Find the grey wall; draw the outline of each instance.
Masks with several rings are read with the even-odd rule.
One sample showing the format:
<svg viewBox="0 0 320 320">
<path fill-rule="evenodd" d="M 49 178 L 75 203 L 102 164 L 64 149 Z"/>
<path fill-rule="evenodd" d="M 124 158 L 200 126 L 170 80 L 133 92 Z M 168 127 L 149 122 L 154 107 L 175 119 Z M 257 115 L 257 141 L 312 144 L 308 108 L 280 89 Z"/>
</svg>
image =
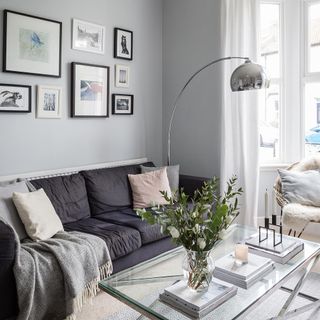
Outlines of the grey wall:
<svg viewBox="0 0 320 320">
<path fill-rule="evenodd" d="M 177 94 L 191 74 L 208 62 L 220 57 L 220 0 L 164 0 L 163 47 L 163 99 L 164 107 L 163 114 L 164 160 L 166 153 L 167 129 L 172 104 Z M 220 175 L 220 120 L 221 114 L 220 107 L 221 103 L 220 66 L 216 65 L 201 73 L 187 90 L 180 101 L 172 131 L 172 163 L 180 163 L 182 173 L 205 176 Z"/>
<path fill-rule="evenodd" d="M 34 0 L 23 1 L 19 0 L 0 0 L 0 23 L 2 27 L 3 9 L 10 9 L 56 20 L 63 21 L 62 77 L 58 79 L 45 77 L 13 74 L 0 72 L 0 83 L 22 84 L 32 85 L 32 114 L 16 114 L 0 113 L 0 175 L 59 168 L 141 157 L 145 156 L 159 163 L 162 159 L 162 13 L 163 9 L 161 0 L 92 0 L 88 1 L 70 0 L 56 0 L 52 1 Z M 106 119 L 70 119 L 70 63 L 73 61 L 106 65 L 110 66 L 111 93 L 131 93 L 135 95 L 134 116 L 111 116 Z M 72 17 L 104 25 L 106 29 L 106 51 L 104 55 L 92 54 L 71 49 L 71 27 Z M 35 119 L 35 85 L 42 84 L 63 86 L 63 119 Z M 113 27 L 125 28 L 134 31 L 134 60 L 130 62 L 113 58 Z M 131 84 L 129 89 L 114 88 L 114 67 L 116 63 L 129 65 L 131 69 Z M 0 59 L 2 60 L 2 49 L 0 49 Z M 2 31 L 0 41 L 2 48 Z"/>
</svg>

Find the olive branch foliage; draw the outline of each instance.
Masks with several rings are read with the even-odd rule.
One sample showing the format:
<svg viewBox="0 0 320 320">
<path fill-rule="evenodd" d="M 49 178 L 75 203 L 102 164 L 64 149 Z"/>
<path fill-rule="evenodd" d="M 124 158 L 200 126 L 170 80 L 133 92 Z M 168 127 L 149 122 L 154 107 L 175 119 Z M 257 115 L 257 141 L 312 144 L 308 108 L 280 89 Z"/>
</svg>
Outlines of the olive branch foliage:
<svg viewBox="0 0 320 320">
<path fill-rule="evenodd" d="M 219 179 L 216 177 L 203 183 L 202 188 L 195 191 L 191 198 L 181 189 L 180 194 L 176 193 L 170 197 L 167 192 L 160 191 L 162 195 L 168 204 L 152 207 L 151 210 L 141 209 L 137 209 L 137 214 L 144 220 L 151 224 L 159 224 L 161 227 L 161 233 L 172 236 L 174 242 L 178 245 L 183 245 L 186 249 L 196 251 L 204 251 L 211 250 L 215 244 L 219 241 L 224 230 L 228 228 L 235 218 L 239 215 L 238 198 L 243 192 L 242 188 L 236 188 L 237 178 L 238 177 L 234 176 L 227 181 L 227 186 L 226 191 L 219 195 Z"/>
</svg>

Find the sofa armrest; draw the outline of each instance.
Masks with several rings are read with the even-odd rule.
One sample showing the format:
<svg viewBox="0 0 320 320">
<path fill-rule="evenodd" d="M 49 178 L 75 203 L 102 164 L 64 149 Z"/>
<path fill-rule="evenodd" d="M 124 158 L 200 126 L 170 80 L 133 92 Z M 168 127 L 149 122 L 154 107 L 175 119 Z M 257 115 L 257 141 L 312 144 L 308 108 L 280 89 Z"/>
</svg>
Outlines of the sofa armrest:
<svg viewBox="0 0 320 320">
<path fill-rule="evenodd" d="M 210 180 L 210 178 L 200 177 L 185 175 L 181 175 L 180 174 L 179 179 L 180 188 L 183 188 L 185 193 L 190 196 L 193 196 L 195 190 L 201 188 L 203 184 L 203 182 Z"/>
<path fill-rule="evenodd" d="M 3 288 L 0 292 L 0 319 L 6 319 L 16 315 L 18 310 L 17 301 L 16 285 L 13 271 L 13 267 L 15 259 L 15 250 L 16 246 L 15 241 L 15 236 L 13 230 L 0 220 L 0 287 Z"/>
</svg>

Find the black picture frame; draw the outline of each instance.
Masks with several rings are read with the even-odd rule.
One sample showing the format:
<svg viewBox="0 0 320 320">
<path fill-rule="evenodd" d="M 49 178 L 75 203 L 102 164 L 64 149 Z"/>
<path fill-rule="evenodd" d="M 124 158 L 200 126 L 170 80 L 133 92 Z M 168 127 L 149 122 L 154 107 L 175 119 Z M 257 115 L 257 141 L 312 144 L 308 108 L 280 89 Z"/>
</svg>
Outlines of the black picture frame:
<svg viewBox="0 0 320 320">
<path fill-rule="evenodd" d="M 120 28 L 114 28 L 114 58 L 133 61 L 133 33 L 132 31 Z M 127 40 L 125 37 L 127 43 L 128 41 L 130 45 L 123 44 L 123 43 L 119 38 L 121 34 L 126 37 L 129 36 L 131 40 Z M 129 50 L 128 54 L 124 52 L 119 52 L 124 50 Z M 123 48 L 121 49 L 122 45 L 123 47 L 124 45 L 125 49 Z"/>
<path fill-rule="evenodd" d="M 109 118 L 109 103 L 110 81 L 110 68 L 109 66 L 90 64 L 76 62 L 72 62 L 71 65 L 71 118 Z M 88 82 L 85 76 L 82 81 L 79 74 L 81 68 L 83 73 L 87 70 L 85 69 L 88 68 L 88 74 L 90 74 L 90 82 L 96 82 L 94 86 L 101 86 L 101 77 L 95 81 L 91 79 L 95 68 L 105 71 L 105 83 L 102 84 L 106 87 L 101 89 L 101 104 L 105 105 L 105 113 L 97 114 L 92 112 L 94 106 L 91 98 L 88 100 L 82 98 L 83 87 L 81 87 L 83 83 Z M 87 109 L 92 111 L 91 114 L 87 112 L 80 112 L 80 104 L 82 104 L 81 109 L 86 109 L 86 103 L 88 104 Z"/>
<path fill-rule="evenodd" d="M 134 95 L 130 94 L 112 94 L 112 114 L 115 115 L 131 115 L 133 114 L 134 106 Z M 126 97 L 130 99 L 130 103 L 128 105 L 128 110 L 119 110 L 117 106 L 117 100 L 118 96 L 119 98 L 121 97 L 125 98 Z"/>
<path fill-rule="evenodd" d="M 60 78 L 61 76 L 62 39 L 62 22 L 6 9 L 4 10 L 3 25 L 3 72 L 34 75 Z M 8 28 L 8 23 L 9 19 L 18 19 L 18 16 L 29 19 L 34 19 L 35 29 L 38 28 L 37 31 L 24 29 L 20 26 L 23 26 L 23 20 L 20 25 L 16 22 L 12 24 L 15 28 L 19 28 L 19 39 L 13 36 L 16 32 Z M 51 27 L 55 34 L 49 37 L 47 31 L 43 26 Z M 11 54 L 17 51 L 23 52 L 24 58 L 23 60 L 18 54 Z M 25 45 L 27 40 L 33 44 L 30 47 Z M 40 33 L 48 40 L 48 43 L 41 38 Z M 19 50 L 13 50 L 13 48 L 19 48 Z M 47 45 L 47 47 L 42 47 L 43 45 Z M 27 61 L 24 66 L 24 61 Z M 21 41 L 23 38 L 25 42 Z"/>
<path fill-rule="evenodd" d="M 32 99 L 32 86 L 28 85 L 9 84 L 5 83 L 0 83 L 0 112 L 5 112 L 26 113 L 31 113 Z M 12 87 L 17 88 L 22 88 L 26 89 L 23 91 L 27 92 L 28 98 L 27 108 L 18 107 L 18 104 L 14 101 L 13 100 L 15 95 L 13 94 L 17 93 L 18 94 L 20 92 L 11 92 L 8 90 L 6 90 L 10 93 L 4 94 L 3 95 L 2 87 L 8 87 L 8 88 Z M 3 104 L 6 100 L 8 103 L 11 99 L 11 102 L 12 106 L 3 106 Z M 16 106 L 13 105 L 16 104 Z M 18 109 L 21 108 L 20 110 Z"/>
</svg>

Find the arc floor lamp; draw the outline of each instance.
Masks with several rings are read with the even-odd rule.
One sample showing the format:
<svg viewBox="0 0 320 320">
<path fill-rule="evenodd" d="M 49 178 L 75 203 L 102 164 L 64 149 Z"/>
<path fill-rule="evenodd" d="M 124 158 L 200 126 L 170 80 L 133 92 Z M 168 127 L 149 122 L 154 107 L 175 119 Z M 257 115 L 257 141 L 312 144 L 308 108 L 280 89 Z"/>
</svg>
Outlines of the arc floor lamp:
<svg viewBox="0 0 320 320">
<path fill-rule="evenodd" d="M 226 60 L 230 60 L 234 59 L 245 60 L 245 62 L 236 68 L 233 72 L 230 79 L 230 84 L 232 92 L 238 91 L 242 91 L 258 89 L 265 88 L 269 87 L 269 81 L 264 70 L 260 64 L 252 63 L 248 57 L 236 57 L 231 56 L 229 57 L 220 58 L 209 63 L 205 65 L 195 72 L 190 77 L 181 90 L 176 98 L 172 107 L 172 111 L 170 119 L 168 131 L 167 152 L 167 164 L 170 165 L 171 163 L 171 134 L 173 123 L 174 118 L 178 104 L 180 98 L 193 79 L 200 73 L 205 69 L 219 62 Z"/>
</svg>

